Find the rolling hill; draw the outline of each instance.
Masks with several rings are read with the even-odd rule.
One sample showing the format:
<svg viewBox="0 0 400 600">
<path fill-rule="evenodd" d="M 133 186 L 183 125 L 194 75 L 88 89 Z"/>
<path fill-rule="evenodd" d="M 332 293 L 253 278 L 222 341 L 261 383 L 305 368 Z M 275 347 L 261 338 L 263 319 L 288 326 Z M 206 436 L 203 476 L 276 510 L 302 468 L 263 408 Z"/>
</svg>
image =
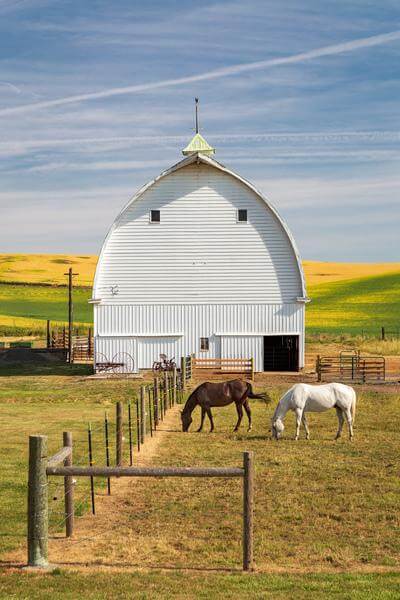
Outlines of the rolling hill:
<svg viewBox="0 0 400 600">
<path fill-rule="evenodd" d="M 351 334 L 378 333 L 382 325 L 389 331 L 397 331 L 400 326 L 400 263 L 342 263 L 311 261 L 303 261 L 309 296 L 313 300 L 307 307 L 307 333 L 346 333 Z M 97 260 L 95 255 L 57 255 L 1 254 L 0 259 L 0 335 L 19 335 L 40 334 L 44 332 L 47 319 L 61 323 L 67 319 L 67 291 L 65 274 L 71 266 L 77 274 L 74 280 L 74 323 L 89 324 L 92 318 L 92 308 L 87 302 L 91 295 L 91 285 Z"/>
</svg>

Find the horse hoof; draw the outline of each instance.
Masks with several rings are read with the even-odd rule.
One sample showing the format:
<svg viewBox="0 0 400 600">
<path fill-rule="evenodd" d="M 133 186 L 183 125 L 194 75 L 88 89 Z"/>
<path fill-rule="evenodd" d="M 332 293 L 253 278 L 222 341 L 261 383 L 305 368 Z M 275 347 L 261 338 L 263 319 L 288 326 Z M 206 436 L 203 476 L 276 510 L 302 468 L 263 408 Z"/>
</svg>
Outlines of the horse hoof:
<svg viewBox="0 0 400 600">
<path fill-rule="evenodd" d="M 250 428 L 248 428 L 247 432 L 251 432 L 252 430 L 251 426 Z"/>
</svg>

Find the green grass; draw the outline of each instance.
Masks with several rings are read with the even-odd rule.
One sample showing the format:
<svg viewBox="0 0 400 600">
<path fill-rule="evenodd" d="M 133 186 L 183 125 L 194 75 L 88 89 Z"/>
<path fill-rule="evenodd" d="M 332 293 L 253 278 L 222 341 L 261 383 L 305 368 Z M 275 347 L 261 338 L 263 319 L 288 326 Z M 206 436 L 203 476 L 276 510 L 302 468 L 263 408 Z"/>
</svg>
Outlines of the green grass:
<svg viewBox="0 0 400 600">
<path fill-rule="evenodd" d="M 400 577 L 398 573 L 375 574 L 308 574 L 300 575 L 282 574 L 278 575 L 254 574 L 244 576 L 240 574 L 196 573 L 179 572 L 171 573 L 156 570 L 152 572 L 130 573 L 106 573 L 88 574 L 60 571 L 47 575 L 38 575 L 15 573 L 0 576 L 0 598 L 27 600 L 35 599 L 46 600 L 86 598 L 91 599 L 112 599 L 116 598 L 145 600 L 150 599 L 169 599 L 186 600 L 196 598 L 200 600 L 219 599 L 255 599 L 286 600 L 290 599 L 303 600 L 325 599 L 356 600 L 396 600 L 400 593 Z"/>
<path fill-rule="evenodd" d="M 1 431 L 0 450 L 1 477 L 0 482 L 0 512 L 2 519 L 0 538 L 0 555 L 24 544 L 26 525 L 26 487 L 28 438 L 29 434 L 42 433 L 48 435 L 50 452 L 54 452 L 61 447 L 62 432 L 66 430 L 73 431 L 75 462 L 87 464 L 87 425 L 90 420 L 94 431 L 93 440 L 96 461 L 100 464 L 104 463 L 103 419 L 105 411 L 109 412 L 110 419 L 111 455 L 114 460 L 115 420 L 114 405 L 117 400 L 128 401 L 133 399 L 139 382 L 108 380 L 89 380 L 85 377 L 89 369 L 84 365 L 77 365 L 72 367 L 66 366 L 59 367 L 58 375 L 48 375 L 46 369 L 37 369 L 40 375 L 16 375 L 17 371 L 9 371 L 13 376 L 6 376 L 4 368 L 0 373 L 0 412 Z M 57 499 L 53 501 L 53 492 L 59 488 L 60 482 L 52 481 L 50 492 L 50 509 L 53 515 L 51 524 L 53 529 L 62 518 L 62 494 L 55 494 Z M 78 488 L 78 503 L 82 502 L 88 495 L 88 484 L 82 481 Z"/>
<path fill-rule="evenodd" d="M 379 335 L 381 326 L 385 326 L 388 331 L 400 331 L 400 272 L 381 276 L 335 282 L 313 286 L 309 288 L 308 293 L 312 300 L 306 310 L 306 325 L 307 333 L 323 332 L 335 334 L 340 333 L 360 334 L 362 330 L 367 334 Z"/>
<path fill-rule="evenodd" d="M 66 287 L 35 285 L 24 285 L 0 284 L 0 334 L 7 335 L 25 335 L 41 333 L 45 332 L 47 319 L 60 323 L 68 321 L 68 291 Z M 75 288 L 73 296 L 74 300 L 74 320 L 76 324 L 83 323 L 90 323 L 92 319 L 93 307 L 87 303 L 92 291 L 88 288 Z"/>
<path fill-rule="evenodd" d="M 243 450 L 254 450 L 256 465 L 255 545 L 256 574 L 241 574 L 241 482 L 237 480 L 201 479 L 139 479 L 134 481 L 114 512 L 107 513 L 106 532 L 93 540 L 82 554 L 78 542 L 64 554 L 61 546 L 52 546 L 54 559 L 93 567 L 91 575 L 59 571 L 52 575 L 35 575 L 6 571 L 0 578 L 0 598 L 112 598 L 116 597 L 165 598 L 397 598 L 400 592 L 400 577 L 394 573 L 372 573 L 378 569 L 396 570 L 400 555 L 398 504 L 400 485 L 396 460 L 400 419 L 398 393 L 390 388 L 374 389 L 359 388 L 355 440 L 352 444 L 345 438 L 335 443 L 336 418 L 333 412 L 310 416 L 311 441 L 293 442 L 293 417 L 289 415 L 284 439 L 278 443 L 270 440 L 268 430 L 273 407 L 286 385 L 269 387 L 274 405 L 253 401 L 254 429 L 249 435 L 243 425 L 240 434 L 231 432 L 237 416 L 232 406 L 214 410 L 216 429 L 214 434 L 194 432 L 200 418 L 196 411 L 191 433 L 182 434 L 178 418 L 152 460 L 155 465 L 240 465 Z M 139 382 L 124 380 L 87 380 L 80 371 L 67 377 L 63 370 L 61 376 L 17 376 L 0 378 L 0 418 L 3 425 L 0 441 L 2 534 L 0 540 L 3 557 L 10 551 L 24 547 L 26 531 L 26 481 L 27 439 L 29 433 L 48 433 L 51 452 L 60 446 L 62 429 L 72 430 L 76 444 L 75 453 L 77 463 L 86 461 L 86 423 L 90 419 L 96 432 L 96 464 L 103 464 L 100 426 L 105 409 L 112 413 L 114 401 L 131 399 Z M 60 531 L 59 514 L 62 509 L 62 492 L 54 501 L 51 487 L 50 506 L 52 512 L 51 531 Z M 98 570 L 108 565 L 125 569 L 123 573 L 105 573 Z M 88 507 L 87 488 L 79 487 L 78 498 Z M 90 517 L 87 534 L 92 533 L 97 517 Z M 104 494 L 97 481 L 96 489 Z"/>
</svg>

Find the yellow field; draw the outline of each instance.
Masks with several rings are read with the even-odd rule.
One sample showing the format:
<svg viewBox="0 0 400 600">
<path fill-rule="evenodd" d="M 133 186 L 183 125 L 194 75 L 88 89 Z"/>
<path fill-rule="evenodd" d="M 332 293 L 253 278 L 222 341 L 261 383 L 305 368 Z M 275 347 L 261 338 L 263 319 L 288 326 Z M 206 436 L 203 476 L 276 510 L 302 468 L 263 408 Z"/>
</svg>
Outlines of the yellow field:
<svg viewBox="0 0 400 600">
<path fill-rule="evenodd" d="M 98 256 L 94 255 L 36 254 L 0 254 L 0 282 L 14 282 L 58 284 L 65 284 L 67 280 L 65 274 L 71 266 L 78 275 L 74 278 L 75 285 L 92 286 L 94 274 Z M 377 276 L 400 271 L 400 263 L 352 263 L 324 262 L 305 260 L 303 264 L 307 285 L 311 286 L 345 280 Z"/>
<path fill-rule="evenodd" d="M 65 274 L 71 266 L 78 275 L 74 279 L 74 285 L 88 286 L 92 286 L 97 259 L 96 255 L 79 255 L 49 254 L 0 254 L 0 281 L 7 282 L 13 282 L 57 284 L 67 284 L 67 278 Z"/>
<path fill-rule="evenodd" d="M 353 279 L 378 276 L 396 272 L 400 272 L 400 263 L 356 263 L 324 262 L 304 260 L 303 265 L 307 285 L 312 286 L 320 284 Z"/>
</svg>

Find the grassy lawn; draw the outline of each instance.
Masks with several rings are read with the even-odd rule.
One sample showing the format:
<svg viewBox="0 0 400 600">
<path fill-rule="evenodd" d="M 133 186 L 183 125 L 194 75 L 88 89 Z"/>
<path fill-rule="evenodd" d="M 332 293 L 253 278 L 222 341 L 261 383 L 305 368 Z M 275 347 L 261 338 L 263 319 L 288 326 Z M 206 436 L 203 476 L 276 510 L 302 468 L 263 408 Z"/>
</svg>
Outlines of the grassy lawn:
<svg viewBox="0 0 400 600">
<path fill-rule="evenodd" d="M 0 598 L 9 600 L 13 598 L 46 600 L 86 598 L 93 599 L 152 599 L 156 598 L 186 600 L 193 598 L 206 600 L 213 599 L 294 599 L 298 600 L 321 599 L 393 600 L 398 599 L 400 592 L 400 577 L 397 573 L 375 574 L 306 574 L 302 575 L 280 574 L 253 574 L 244 576 L 240 574 L 200 573 L 177 572 L 171 573 L 156 570 L 152 572 L 146 571 L 139 573 L 124 573 L 100 572 L 95 575 L 60 571 L 50 575 L 32 575 L 17 573 L 0 576 Z"/>
<path fill-rule="evenodd" d="M 79 542 L 62 557 L 96 569 L 89 574 L 60 571 L 52 575 L 40 576 L 6 571 L 0 578 L 0 598 L 74 598 L 79 595 L 91 598 L 116 597 L 241 598 L 398 598 L 400 593 L 400 578 L 393 571 L 397 568 L 400 552 L 398 504 L 400 491 L 397 454 L 399 424 L 398 393 L 385 389 L 359 389 L 355 441 L 352 445 L 345 438 L 335 444 L 336 418 L 334 412 L 310 416 L 311 441 L 292 442 L 293 417 L 288 415 L 285 439 L 278 443 L 270 441 L 268 430 L 273 407 L 253 401 L 254 429 L 247 435 L 244 425 L 240 434 L 231 433 L 236 417 L 233 407 L 214 410 L 216 433 L 193 433 L 198 421 L 197 413 L 190 434 L 180 433 L 178 417 L 151 461 L 155 464 L 174 465 L 241 465 L 243 450 L 254 450 L 256 463 L 255 556 L 256 574 L 241 575 L 241 482 L 236 480 L 179 479 L 135 480 L 115 513 L 107 514 L 106 533 L 90 542 L 84 553 L 79 554 Z M 115 400 L 128 401 L 134 395 L 138 382 L 123 380 L 88 380 L 81 371 L 74 375 L 63 370 L 62 375 L 0 377 L 0 417 L 4 426 L 0 443 L 1 477 L 0 510 L 2 517 L 1 549 L 3 556 L 25 544 L 27 437 L 29 433 L 49 433 L 51 451 L 59 448 L 62 429 L 72 430 L 76 442 L 75 459 L 82 464 L 86 462 L 86 423 L 91 420 L 97 436 L 95 462 L 104 464 L 101 426 L 105 409 L 112 413 Z M 52 488 L 50 494 L 51 532 L 61 531 L 62 495 Z M 83 500 L 79 515 L 88 510 L 88 487 L 79 482 L 78 500 Z M 275 403 L 286 386 L 269 387 Z M 98 571 L 109 564 L 125 569 L 120 573 Z M 85 517 L 89 533 L 96 517 Z M 105 492 L 95 483 L 99 496 Z M 369 573 L 381 569 L 388 572 Z"/>
</svg>

